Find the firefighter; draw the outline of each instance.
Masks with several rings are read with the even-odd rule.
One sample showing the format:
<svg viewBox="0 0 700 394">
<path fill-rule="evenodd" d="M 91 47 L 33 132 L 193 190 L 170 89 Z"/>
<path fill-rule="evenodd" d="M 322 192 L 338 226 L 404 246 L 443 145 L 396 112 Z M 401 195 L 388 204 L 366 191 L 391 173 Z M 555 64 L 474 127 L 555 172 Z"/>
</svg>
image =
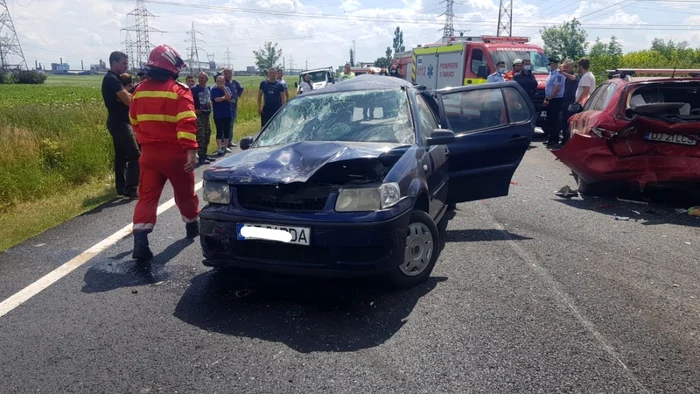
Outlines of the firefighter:
<svg viewBox="0 0 700 394">
<path fill-rule="evenodd" d="M 167 179 L 172 184 L 176 204 L 186 225 L 186 234 L 188 238 L 195 238 L 199 233 L 198 223 L 199 201 L 194 188 L 195 181 L 194 172 L 197 148 L 196 135 L 196 117 L 192 93 L 187 86 L 177 81 L 180 70 L 185 66 L 183 60 L 173 48 L 167 45 L 161 45 L 153 49 L 146 65 L 147 80 L 138 85 L 133 96 L 129 114 L 137 139 L 141 145 L 139 199 L 135 209 L 133 220 L 134 249 L 132 257 L 138 261 L 147 261 L 153 257 L 148 241 L 148 235 L 153 229 L 156 222 L 158 201 Z"/>
<path fill-rule="evenodd" d="M 512 70 L 509 71 L 505 73 L 504 78 L 507 82 L 508 81 L 512 80 L 515 74 L 519 73 L 522 69 L 523 60 L 521 59 L 515 59 L 513 62 Z"/>
</svg>

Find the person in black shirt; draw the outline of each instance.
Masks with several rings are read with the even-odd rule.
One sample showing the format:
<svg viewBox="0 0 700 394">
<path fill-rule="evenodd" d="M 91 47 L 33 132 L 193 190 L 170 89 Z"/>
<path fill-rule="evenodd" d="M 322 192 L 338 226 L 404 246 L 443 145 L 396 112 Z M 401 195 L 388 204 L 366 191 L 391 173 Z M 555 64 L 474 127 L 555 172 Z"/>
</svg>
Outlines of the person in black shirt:
<svg viewBox="0 0 700 394">
<path fill-rule="evenodd" d="M 131 95 L 125 88 L 120 77 L 128 68 L 128 56 L 122 52 L 116 51 L 109 56 L 110 68 L 103 80 L 101 89 L 104 102 L 108 112 L 107 127 L 112 137 L 115 154 L 114 164 L 115 178 L 115 184 L 118 195 L 130 198 L 138 198 L 137 188 L 139 181 L 139 164 L 140 150 L 131 127 L 129 117 L 129 106 L 131 102 Z"/>
<path fill-rule="evenodd" d="M 277 70 L 274 68 L 269 68 L 268 73 L 268 79 L 261 82 L 259 89 L 257 101 L 258 105 L 258 110 L 261 116 L 261 127 L 265 127 L 267 123 L 272 117 L 281 107 L 285 102 L 285 90 L 282 84 L 277 79 Z M 263 107 L 261 101 L 264 96 L 264 105 Z"/>
<path fill-rule="evenodd" d="M 563 135 L 561 143 L 554 146 L 554 149 L 559 149 L 568 142 L 570 136 L 568 128 L 568 119 L 574 114 L 568 111 L 568 106 L 576 101 L 576 93 L 580 79 L 579 76 L 575 75 L 573 70 L 574 66 L 574 61 L 570 59 L 566 59 L 561 66 L 560 73 L 565 76 L 565 87 L 562 105 L 560 111 L 560 129 Z"/>
<path fill-rule="evenodd" d="M 518 82 L 528 95 L 532 102 L 538 86 L 538 83 L 534 75 L 531 70 L 531 60 L 526 58 L 522 60 L 522 69 L 513 76 L 513 81 Z"/>
</svg>

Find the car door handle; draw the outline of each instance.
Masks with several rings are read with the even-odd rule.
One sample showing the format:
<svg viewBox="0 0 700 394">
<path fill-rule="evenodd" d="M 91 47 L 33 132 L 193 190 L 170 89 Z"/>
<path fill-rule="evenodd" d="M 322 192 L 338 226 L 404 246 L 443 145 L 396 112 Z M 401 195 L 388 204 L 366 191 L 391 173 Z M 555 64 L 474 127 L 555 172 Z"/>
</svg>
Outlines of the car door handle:
<svg viewBox="0 0 700 394">
<path fill-rule="evenodd" d="M 510 136 L 512 137 L 508 140 L 509 145 L 510 144 L 526 143 L 529 142 L 529 138 L 525 136 L 521 136 L 515 135 L 514 136 Z"/>
</svg>

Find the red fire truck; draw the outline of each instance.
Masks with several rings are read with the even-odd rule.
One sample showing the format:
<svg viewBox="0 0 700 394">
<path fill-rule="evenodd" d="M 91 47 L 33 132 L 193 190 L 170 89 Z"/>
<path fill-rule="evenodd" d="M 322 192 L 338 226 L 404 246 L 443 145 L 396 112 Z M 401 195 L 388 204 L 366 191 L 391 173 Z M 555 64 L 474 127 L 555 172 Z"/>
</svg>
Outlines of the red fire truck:
<svg viewBox="0 0 700 394">
<path fill-rule="evenodd" d="M 531 59 L 532 71 L 538 81 L 538 89 L 533 101 L 537 110 L 542 112 L 542 117 L 545 117 L 543 104 L 545 83 L 549 73 L 547 66 L 547 58 L 539 46 L 529 43 L 528 37 L 479 36 L 477 37 L 453 37 L 445 38 L 440 42 L 433 44 L 422 45 L 409 51 L 397 53 L 392 60 L 392 64 L 398 66 L 400 76 L 412 83 L 423 85 L 430 89 L 435 89 L 481 83 L 485 83 L 487 76 L 495 71 L 495 64 L 499 61 L 505 61 L 507 70 L 512 70 L 512 62 L 516 59 Z"/>
</svg>

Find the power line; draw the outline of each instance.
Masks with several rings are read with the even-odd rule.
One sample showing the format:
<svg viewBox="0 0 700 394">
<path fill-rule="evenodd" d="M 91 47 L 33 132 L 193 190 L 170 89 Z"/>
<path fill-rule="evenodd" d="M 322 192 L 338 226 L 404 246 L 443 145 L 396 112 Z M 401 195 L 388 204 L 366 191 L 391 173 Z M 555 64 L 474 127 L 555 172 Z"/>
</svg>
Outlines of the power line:
<svg viewBox="0 0 700 394">
<path fill-rule="evenodd" d="M 454 12 L 453 8 L 454 4 L 454 0 L 445 0 L 446 6 L 445 13 L 440 16 L 445 15 L 445 21 L 443 29 L 443 37 L 450 37 L 454 36 L 454 25 L 453 27 Z"/>
</svg>

